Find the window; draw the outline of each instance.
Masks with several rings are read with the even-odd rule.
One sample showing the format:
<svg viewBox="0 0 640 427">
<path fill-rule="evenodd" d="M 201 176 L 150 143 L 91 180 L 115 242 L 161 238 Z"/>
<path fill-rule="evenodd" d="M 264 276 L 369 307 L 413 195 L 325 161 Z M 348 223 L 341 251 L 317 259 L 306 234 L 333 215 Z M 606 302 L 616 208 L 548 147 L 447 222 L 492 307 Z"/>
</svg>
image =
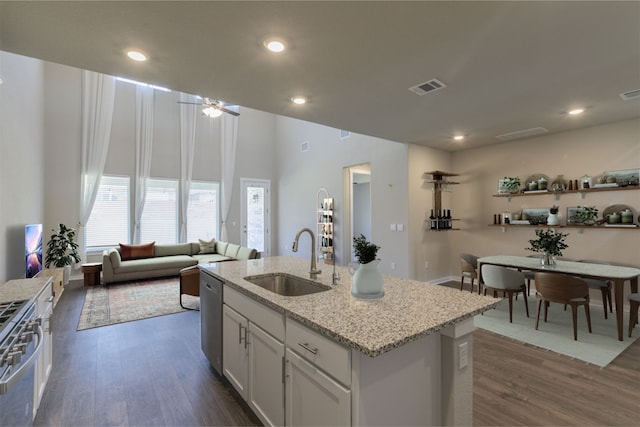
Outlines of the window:
<svg viewBox="0 0 640 427">
<path fill-rule="evenodd" d="M 167 179 L 148 179 L 146 197 L 140 224 L 140 243 L 147 243 L 153 241 L 159 244 L 173 244 L 177 243 L 178 225 L 178 181 Z"/>
<path fill-rule="evenodd" d="M 198 239 L 209 240 L 218 236 L 219 210 L 219 184 L 214 182 L 200 182 L 192 181 L 189 193 L 189 202 L 187 210 L 187 242 L 197 242 Z"/>
<path fill-rule="evenodd" d="M 102 176 L 100 184 L 93 208 L 85 229 L 85 243 L 88 248 L 109 247 L 118 245 L 118 243 L 129 243 L 129 201 L 130 177 Z"/>
</svg>

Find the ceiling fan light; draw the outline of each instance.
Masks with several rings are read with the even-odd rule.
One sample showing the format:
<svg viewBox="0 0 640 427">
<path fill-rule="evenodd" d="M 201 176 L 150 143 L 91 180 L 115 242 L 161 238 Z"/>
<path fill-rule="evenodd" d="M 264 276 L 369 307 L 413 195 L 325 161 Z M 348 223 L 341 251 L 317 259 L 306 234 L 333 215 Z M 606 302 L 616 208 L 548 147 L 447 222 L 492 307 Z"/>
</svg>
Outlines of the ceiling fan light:
<svg viewBox="0 0 640 427">
<path fill-rule="evenodd" d="M 452 138 L 457 141 L 462 141 L 464 139 L 464 135 L 456 135 Z"/>
<path fill-rule="evenodd" d="M 218 117 L 222 115 L 222 111 L 212 106 L 203 109 L 202 111 L 207 117 L 214 118 Z"/>
<path fill-rule="evenodd" d="M 571 110 L 567 113 L 570 115 L 579 115 L 583 113 L 585 109 L 579 108 L 576 109 Z"/>
</svg>

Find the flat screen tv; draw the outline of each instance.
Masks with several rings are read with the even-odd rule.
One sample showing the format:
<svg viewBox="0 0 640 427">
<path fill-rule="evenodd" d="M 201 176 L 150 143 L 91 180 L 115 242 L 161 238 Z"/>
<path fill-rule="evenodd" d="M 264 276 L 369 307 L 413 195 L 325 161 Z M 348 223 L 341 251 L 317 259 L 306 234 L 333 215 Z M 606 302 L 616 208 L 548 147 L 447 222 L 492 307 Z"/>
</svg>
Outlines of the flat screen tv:
<svg viewBox="0 0 640 427">
<path fill-rule="evenodd" d="M 31 224 L 25 226 L 25 249 L 26 271 L 26 278 L 33 278 L 38 272 L 42 271 L 43 234 L 43 228 L 42 224 Z"/>
</svg>

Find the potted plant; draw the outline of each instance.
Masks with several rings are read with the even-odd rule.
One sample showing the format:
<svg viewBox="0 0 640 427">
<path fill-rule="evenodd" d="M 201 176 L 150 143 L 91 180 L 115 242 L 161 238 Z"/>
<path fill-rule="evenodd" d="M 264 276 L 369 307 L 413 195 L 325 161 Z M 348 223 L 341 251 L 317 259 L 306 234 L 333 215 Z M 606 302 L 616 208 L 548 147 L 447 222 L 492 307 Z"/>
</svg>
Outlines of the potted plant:
<svg viewBox="0 0 640 427">
<path fill-rule="evenodd" d="M 521 182 L 520 181 L 519 177 L 507 177 L 505 176 L 502 181 L 502 186 L 510 193 L 516 193 L 519 191 Z"/>
<path fill-rule="evenodd" d="M 578 206 L 578 211 L 577 209 L 576 215 L 581 223 L 584 225 L 591 226 L 596 223 L 598 213 L 598 209 L 594 206 L 589 207 L 585 206 L 584 207 Z"/>
<path fill-rule="evenodd" d="M 536 229 L 535 232 L 537 239 L 528 240 L 531 246 L 524 249 L 542 253 L 541 261 L 542 265 L 554 265 L 557 257 L 562 255 L 562 250 L 568 248 L 568 246 L 565 242 L 565 238 L 569 235 L 568 234 L 557 232 L 550 229 L 548 230 Z"/>
<path fill-rule="evenodd" d="M 64 283 L 67 284 L 69 280 L 71 263 L 79 263 L 81 259 L 78 253 L 78 245 L 75 240 L 76 229 L 68 227 L 63 224 L 59 224 L 58 230 L 52 229 L 52 234 L 47 244 L 47 249 L 45 261 L 45 267 L 48 268 L 51 266 L 58 268 L 64 268 Z"/>
<path fill-rule="evenodd" d="M 355 270 L 351 265 L 348 266 L 349 272 L 352 276 L 352 283 L 351 292 L 354 297 L 365 299 L 375 299 L 380 298 L 384 295 L 383 284 L 383 279 L 378 267 L 380 260 L 376 258 L 378 251 L 380 247 L 368 241 L 362 233 L 359 237 L 353 237 L 354 254 L 359 264 Z"/>
<path fill-rule="evenodd" d="M 559 210 L 558 206 L 555 205 L 549 209 L 550 213 L 548 217 L 547 218 L 547 224 L 550 225 L 559 225 L 560 221 L 557 215 Z"/>
</svg>

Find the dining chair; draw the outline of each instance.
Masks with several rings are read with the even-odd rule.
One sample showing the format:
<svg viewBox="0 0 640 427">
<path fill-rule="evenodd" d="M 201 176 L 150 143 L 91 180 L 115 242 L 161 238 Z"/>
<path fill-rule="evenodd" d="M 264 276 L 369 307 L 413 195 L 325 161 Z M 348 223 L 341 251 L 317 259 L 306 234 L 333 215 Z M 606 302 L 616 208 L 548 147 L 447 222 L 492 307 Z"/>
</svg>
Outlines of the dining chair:
<svg viewBox="0 0 640 427">
<path fill-rule="evenodd" d="M 638 316 L 640 305 L 640 293 L 631 293 L 628 297 L 630 304 L 629 327 L 628 334 L 631 338 L 633 329 L 638 322 Z"/>
<path fill-rule="evenodd" d="M 563 273 L 536 272 L 534 276 L 536 289 L 537 309 L 536 322 L 535 329 L 538 330 L 540 312 L 544 302 L 544 321 L 547 322 L 547 315 L 550 302 L 570 305 L 572 309 L 572 313 L 574 340 L 577 340 L 577 307 L 581 305 L 584 306 L 589 333 L 592 333 L 589 308 L 589 288 L 587 284 L 583 279 Z"/>
<path fill-rule="evenodd" d="M 534 280 L 534 274 L 535 272 L 531 270 L 522 270 L 523 274 L 524 272 L 527 288 L 527 296 L 531 295 L 530 294 L 531 281 Z M 540 259 L 543 255 L 535 254 L 531 254 L 533 255 L 529 255 L 526 257 L 532 258 L 536 258 Z"/>
<path fill-rule="evenodd" d="M 470 290 L 473 294 L 474 286 L 474 280 L 478 278 L 477 269 L 477 264 L 478 258 L 477 256 L 465 253 L 461 253 L 460 256 L 461 278 L 460 285 L 460 290 L 462 290 L 464 285 L 464 281 L 465 277 L 471 278 L 471 288 Z"/>
<path fill-rule="evenodd" d="M 493 296 L 496 297 L 498 292 L 503 292 L 503 295 L 508 296 L 509 308 L 509 317 L 510 323 L 513 323 L 513 296 L 521 292 L 523 293 L 523 297 L 527 319 L 529 316 L 529 312 L 524 274 L 516 270 L 498 266 L 486 264 L 482 266 L 482 272 L 484 295 L 486 295 L 488 289 L 493 290 Z"/>
<path fill-rule="evenodd" d="M 590 279 L 586 278 L 582 280 L 584 280 L 587 284 L 590 289 L 596 289 L 601 291 L 603 303 L 604 313 L 605 320 L 608 318 L 607 305 L 609 306 L 609 311 L 613 313 L 612 306 L 612 285 L 611 281 L 607 280 Z M 596 264 L 603 265 L 612 265 L 609 263 L 604 261 L 589 259 L 585 259 L 583 260 L 579 260 L 579 262 Z"/>
</svg>

